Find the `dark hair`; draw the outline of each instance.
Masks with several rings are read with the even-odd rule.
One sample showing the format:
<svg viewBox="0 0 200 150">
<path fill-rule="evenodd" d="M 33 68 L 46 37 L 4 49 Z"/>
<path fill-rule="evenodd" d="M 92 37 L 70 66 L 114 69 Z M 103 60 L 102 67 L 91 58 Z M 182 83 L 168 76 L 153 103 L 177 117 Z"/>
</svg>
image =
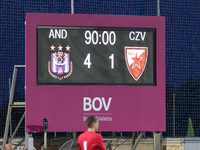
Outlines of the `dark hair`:
<svg viewBox="0 0 200 150">
<path fill-rule="evenodd" d="M 90 116 L 86 119 L 86 123 L 88 128 L 92 128 L 93 124 L 96 123 L 97 123 L 97 118 L 94 116 Z"/>
<path fill-rule="evenodd" d="M 43 141 L 40 145 L 41 148 L 44 144 Z"/>
</svg>

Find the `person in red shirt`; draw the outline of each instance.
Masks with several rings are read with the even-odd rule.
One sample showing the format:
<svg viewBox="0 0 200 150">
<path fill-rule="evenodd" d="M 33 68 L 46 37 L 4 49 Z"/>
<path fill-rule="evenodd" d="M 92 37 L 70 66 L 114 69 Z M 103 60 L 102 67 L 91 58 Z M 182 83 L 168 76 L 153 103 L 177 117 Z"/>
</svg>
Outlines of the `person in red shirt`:
<svg viewBox="0 0 200 150">
<path fill-rule="evenodd" d="M 87 123 L 88 130 L 81 134 L 78 138 L 78 150 L 106 150 L 105 145 L 104 147 L 103 139 L 101 135 L 95 132 L 98 130 L 98 121 L 96 117 L 94 116 L 89 116 L 86 120 L 86 125 Z"/>
</svg>

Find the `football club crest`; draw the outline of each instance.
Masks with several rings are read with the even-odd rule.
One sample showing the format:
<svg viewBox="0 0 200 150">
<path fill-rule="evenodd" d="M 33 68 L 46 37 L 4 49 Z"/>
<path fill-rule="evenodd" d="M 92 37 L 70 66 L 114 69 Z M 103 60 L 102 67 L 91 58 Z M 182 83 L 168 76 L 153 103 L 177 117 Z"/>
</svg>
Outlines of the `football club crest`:
<svg viewBox="0 0 200 150">
<path fill-rule="evenodd" d="M 60 44 L 58 47 L 58 51 L 56 53 L 55 48 L 57 48 L 53 45 L 50 46 L 51 54 L 51 61 L 48 62 L 48 71 L 51 76 L 56 79 L 61 80 L 68 78 L 68 77 L 72 74 L 73 68 L 72 60 L 70 63 L 70 55 L 67 51 L 70 51 L 70 48 L 68 44 L 66 47 L 64 48 L 66 48 L 66 52 L 64 52 L 63 53 L 63 48 Z"/>
<path fill-rule="evenodd" d="M 125 47 L 124 52 L 125 50 L 125 59 L 128 70 L 131 75 L 134 79 L 136 81 L 140 78 L 142 74 L 145 69 L 147 61 L 148 53 L 148 48 L 146 47 Z"/>
</svg>

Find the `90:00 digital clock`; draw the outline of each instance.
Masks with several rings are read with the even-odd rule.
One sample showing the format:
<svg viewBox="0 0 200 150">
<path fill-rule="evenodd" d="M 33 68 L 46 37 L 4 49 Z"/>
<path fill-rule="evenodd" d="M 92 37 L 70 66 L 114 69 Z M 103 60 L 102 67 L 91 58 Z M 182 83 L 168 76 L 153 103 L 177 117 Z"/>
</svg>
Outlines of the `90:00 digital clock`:
<svg viewBox="0 0 200 150">
<path fill-rule="evenodd" d="M 109 45 L 114 45 L 116 41 L 116 35 L 114 31 L 109 32 L 107 31 L 103 31 L 102 34 L 100 34 L 95 30 L 91 32 L 92 31 L 89 30 L 85 31 L 85 43 L 89 45 L 89 44 L 93 43 L 91 44 L 97 45 L 95 44 L 100 44 L 102 43 L 104 45 L 111 44 Z"/>
</svg>

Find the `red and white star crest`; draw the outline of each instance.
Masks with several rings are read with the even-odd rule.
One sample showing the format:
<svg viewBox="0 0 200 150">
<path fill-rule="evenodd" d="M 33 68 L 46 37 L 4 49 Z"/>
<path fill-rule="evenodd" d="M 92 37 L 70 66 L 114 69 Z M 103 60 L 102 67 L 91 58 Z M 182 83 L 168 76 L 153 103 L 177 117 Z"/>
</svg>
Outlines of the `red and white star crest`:
<svg viewBox="0 0 200 150">
<path fill-rule="evenodd" d="M 135 80 L 136 81 L 140 78 L 144 70 L 146 65 L 148 52 L 148 48 L 146 47 L 125 47 L 125 59 L 128 70 L 131 75 Z"/>
</svg>

